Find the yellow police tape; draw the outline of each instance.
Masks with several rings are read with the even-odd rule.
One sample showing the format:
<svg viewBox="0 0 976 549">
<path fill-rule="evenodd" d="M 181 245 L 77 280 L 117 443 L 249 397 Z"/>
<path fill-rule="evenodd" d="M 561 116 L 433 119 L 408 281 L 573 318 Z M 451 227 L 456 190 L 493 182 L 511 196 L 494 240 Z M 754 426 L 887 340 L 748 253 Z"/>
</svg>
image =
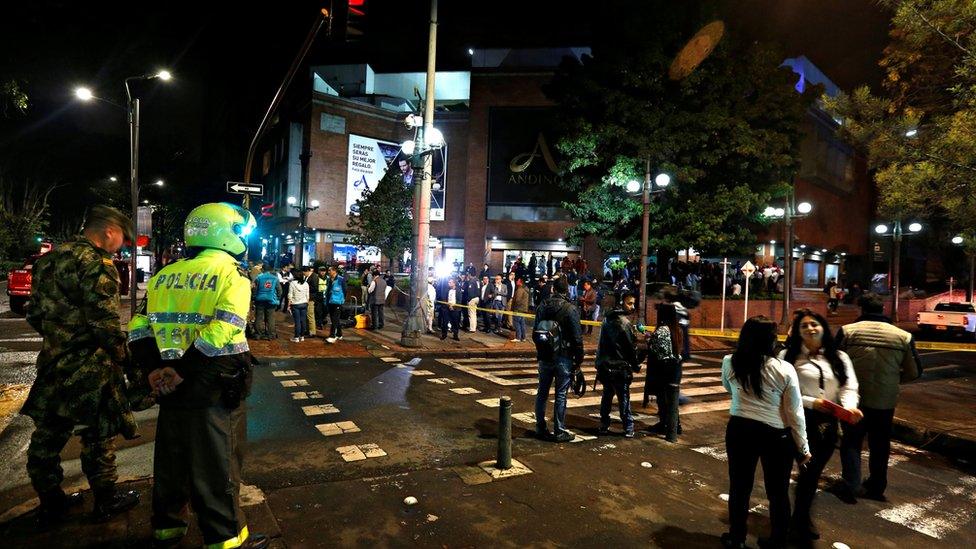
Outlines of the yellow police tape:
<svg viewBox="0 0 976 549">
<path fill-rule="evenodd" d="M 916 349 L 923 350 L 953 351 L 968 352 L 976 352 L 976 344 L 926 341 L 915 341 Z M 688 334 L 696 336 L 736 340 L 739 336 L 739 332 L 735 330 L 724 330 L 697 328 L 691 328 Z M 536 315 L 505 310 L 500 310 L 457 304 L 453 305 L 458 308 L 473 309 L 490 313 L 530 318 L 534 319 Z M 587 320 L 581 320 L 581 325 L 601 326 L 602 322 Z M 778 341 L 785 341 L 787 335 L 779 334 Z M 442 301 L 435 301 L 440 304 L 450 305 L 450 303 Z"/>
<path fill-rule="evenodd" d="M 454 304 L 454 307 L 478 310 L 490 313 L 514 316 L 518 316 L 526 318 L 535 319 L 535 314 L 516 312 L 510 310 L 502 309 L 491 309 L 468 305 Z M 581 324 L 584 325 L 601 326 L 601 322 L 589 320 L 581 320 Z M 447 305 L 451 305 L 450 303 L 438 300 L 436 303 Z"/>
</svg>

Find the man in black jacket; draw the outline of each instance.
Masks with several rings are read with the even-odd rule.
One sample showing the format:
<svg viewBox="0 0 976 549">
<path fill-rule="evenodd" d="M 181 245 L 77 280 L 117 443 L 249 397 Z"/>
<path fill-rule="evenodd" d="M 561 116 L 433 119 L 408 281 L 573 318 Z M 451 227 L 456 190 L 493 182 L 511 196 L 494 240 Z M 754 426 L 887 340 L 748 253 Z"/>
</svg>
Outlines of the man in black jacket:
<svg viewBox="0 0 976 549">
<path fill-rule="evenodd" d="M 635 310 L 635 295 L 627 292 L 621 297 L 620 306 L 607 313 L 603 323 L 596 357 L 597 379 L 604 385 L 600 411 L 601 417 L 600 434 L 609 434 L 610 419 L 609 415 L 614 394 L 617 398 L 625 437 L 634 438 L 634 424 L 630 404 L 630 387 L 634 373 L 639 371 L 646 352 L 642 349 L 638 349 L 638 341 L 633 326 L 628 318 Z"/>
<path fill-rule="evenodd" d="M 536 433 L 538 437 L 559 442 L 569 442 L 575 438 L 574 434 L 565 429 L 565 421 L 567 394 L 573 376 L 573 372 L 581 367 L 584 353 L 579 311 L 567 300 L 568 285 L 565 277 L 559 276 L 553 284 L 553 295 L 537 308 L 533 332 L 540 331 L 543 321 L 553 321 L 558 325 L 559 343 L 551 356 L 547 356 L 541 345 L 537 342 L 537 357 L 539 361 L 539 385 L 536 397 L 535 413 L 536 419 Z M 554 431 L 550 435 L 545 418 L 548 395 L 554 380 L 556 386 L 554 412 Z"/>
</svg>

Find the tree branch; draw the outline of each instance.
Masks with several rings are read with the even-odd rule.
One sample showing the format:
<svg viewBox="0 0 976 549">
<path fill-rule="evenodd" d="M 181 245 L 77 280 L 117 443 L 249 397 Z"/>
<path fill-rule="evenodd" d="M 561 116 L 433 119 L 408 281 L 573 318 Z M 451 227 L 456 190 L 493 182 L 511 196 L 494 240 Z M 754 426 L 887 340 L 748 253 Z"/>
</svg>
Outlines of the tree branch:
<svg viewBox="0 0 976 549">
<path fill-rule="evenodd" d="M 976 55 L 961 44 L 958 41 L 947 35 L 920 12 L 913 6 L 909 4 L 907 7 L 927 25 L 947 41 L 968 56 L 972 57 L 976 57 Z"/>
</svg>

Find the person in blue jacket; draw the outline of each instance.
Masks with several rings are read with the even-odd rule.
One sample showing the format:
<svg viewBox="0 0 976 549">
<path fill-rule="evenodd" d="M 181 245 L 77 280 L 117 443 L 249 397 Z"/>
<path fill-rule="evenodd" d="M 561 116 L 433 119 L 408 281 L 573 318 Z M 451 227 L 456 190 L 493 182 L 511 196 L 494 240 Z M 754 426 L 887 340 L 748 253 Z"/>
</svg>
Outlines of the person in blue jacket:
<svg viewBox="0 0 976 549">
<path fill-rule="evenodd" d="M 255 324 L 256 338 L 269 340 L 277 337 L 275 313 L 280 304 L 281 284 L 271 265 L 266 263 L 262 267 L 262 273 L 256 277 L 254 294 L 255 308 Z"/>
<path fill-rule="evenodd" d="M 330 322 L 331 326 L 330 337 L 325 340 L 329 343 L 334 343 L 342 338 L 341 314 L 342 308 L 345 302 L 346 289 L 344 277 L 339 275 L 337 267 L 333 265 L 329 267 L 328 273 L 329 279 L 325 297 L 330 317 Z"/>
</svg>

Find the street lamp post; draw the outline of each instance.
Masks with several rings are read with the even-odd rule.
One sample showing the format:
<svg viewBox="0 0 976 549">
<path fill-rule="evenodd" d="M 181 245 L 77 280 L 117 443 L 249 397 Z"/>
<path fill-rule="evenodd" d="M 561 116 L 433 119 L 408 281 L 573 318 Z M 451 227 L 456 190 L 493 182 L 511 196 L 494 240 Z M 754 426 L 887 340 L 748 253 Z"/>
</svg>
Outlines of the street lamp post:
<svg viewBox="0 0 976 549">
<path fill-rule="evenodd" d="M 670 176 L 665 173 L 659 173 L 652 181 L 650 159 L 645 159 L 645 170 L 643 182 L 639 183 L 635 180 L 628 182 L 626 189 L 632 193 L 637 192 L 639 186 L 642 196 L 642 225 L 641 248 L 640 287 L 639 294 L 642 315 L 641 322 L 647 322 L 647 274 L 649 254 L 649 219 L 651 195 L 662 192 L 670 183 Z"/>
<path fill-rule="evenodd" d="M 137 216 L 139 201 L 139 187 L 138 174 L 139 152 L 140 112 L 140 98 L 132 96 L 130 82 L 157 80 L 168 81 L 172 79 L 172 74 L 166 70 L 162 70 L 154 74 L 149 74 L 127 77 L 124 82 L 127 104 L 123 106 L 111 101 L 96 96 L 89 88 L 81 87 L 75 89 L 75 96 L 82 101 L 88 101 L 95 99 L 111 104 L 126 111 L 128 120 L 130 144 L 130 177 L 131 231 L 133 238 L 131 244 L 132 250 L 129 267 L 130 315 L 134 316 L 136 312 L 137 289 L 136 276 L 137 245 L 136 240 L 138 235 Z M 158 180 L 156 184 L 162 187 L 162 181 Z"/>
<path fill-rule="evenodd" d="M 901 244 L 904 234 L 900 218 L 895 220 L 892 224 L 890 233 L 887 224 L 878 224 L 875 228 L 875 232 L 881 236 L 889 236 L 893 238 L 893 244 L 891 270 L 892 275 L 891 280 L 893 291 L 892 320 L 897 323 L 900 320 L 899 315 L 899 297 L 900 275 L 900 252 Z M 909 234 L 916 234 L 922 230 L 922 226 L 919 222 L 914 222 L 909 224 L 908 228 Z"/>
<path fill-rule="evenodd" d="M 786 235 L 784 246 L 784 304 L 780 323 L 785 325 L 788 321 L 791 303 L 793 280 L 793 250 L 795 238 L 794 227 L 794 220 L 806 217 L 812 212 L 813 206 L 808 202 L 795 203 L 795 197 L 792 189 L 787 197 L 786 208 L 779 208 L 767 207 L 763 214 L 767 217 L 774 218 L 782 218 L 784 222 Z"/>
<path fill-rule="evenodd" d="M 404 153 L 411 155 L 411 163 L 415 169 L 423 169 L 423 176 L 419 185 L 415 185 L 415 192 L 413 216 L 414 226 L 413 266 L 411 273 L 410 312 L 404 324 L 401 336 L 401 344 L 407 347 L 419 347 L 426 327 L 421 299 L 426 293 L 426 270 L 430 223 L 430 203 L 432 170 L 433 166 L 431 154 L 435 149 L 432 145 L 440 133 L 433 127 L 435 88 L 435 70 L 437 26 L 437 0 L 431 0 L 427 67 L 423 117 L 423 125 L 418 128 L 413 151 Z M 443 137 L 437 140 L 443 144 Z"/>
<path fill-rule="evenodd" d="M 304 249 L 304 242 L 307 219 L 307 215 L 309 211 L 313 211 L 319 208 L 320 204 L 318 200 L 313 199 L 306 206 L 306 201 L 307 193 L 302 193 L 300 201 L 293 196 L 290 196 L 286 199 L 289 206 L 297 210 L 299 214 L 299 227 L 298 242 L 296 246 L 295 261 L 296 267 L 300 268 L 304 265 L 303 261 Z"/>
</svg>

